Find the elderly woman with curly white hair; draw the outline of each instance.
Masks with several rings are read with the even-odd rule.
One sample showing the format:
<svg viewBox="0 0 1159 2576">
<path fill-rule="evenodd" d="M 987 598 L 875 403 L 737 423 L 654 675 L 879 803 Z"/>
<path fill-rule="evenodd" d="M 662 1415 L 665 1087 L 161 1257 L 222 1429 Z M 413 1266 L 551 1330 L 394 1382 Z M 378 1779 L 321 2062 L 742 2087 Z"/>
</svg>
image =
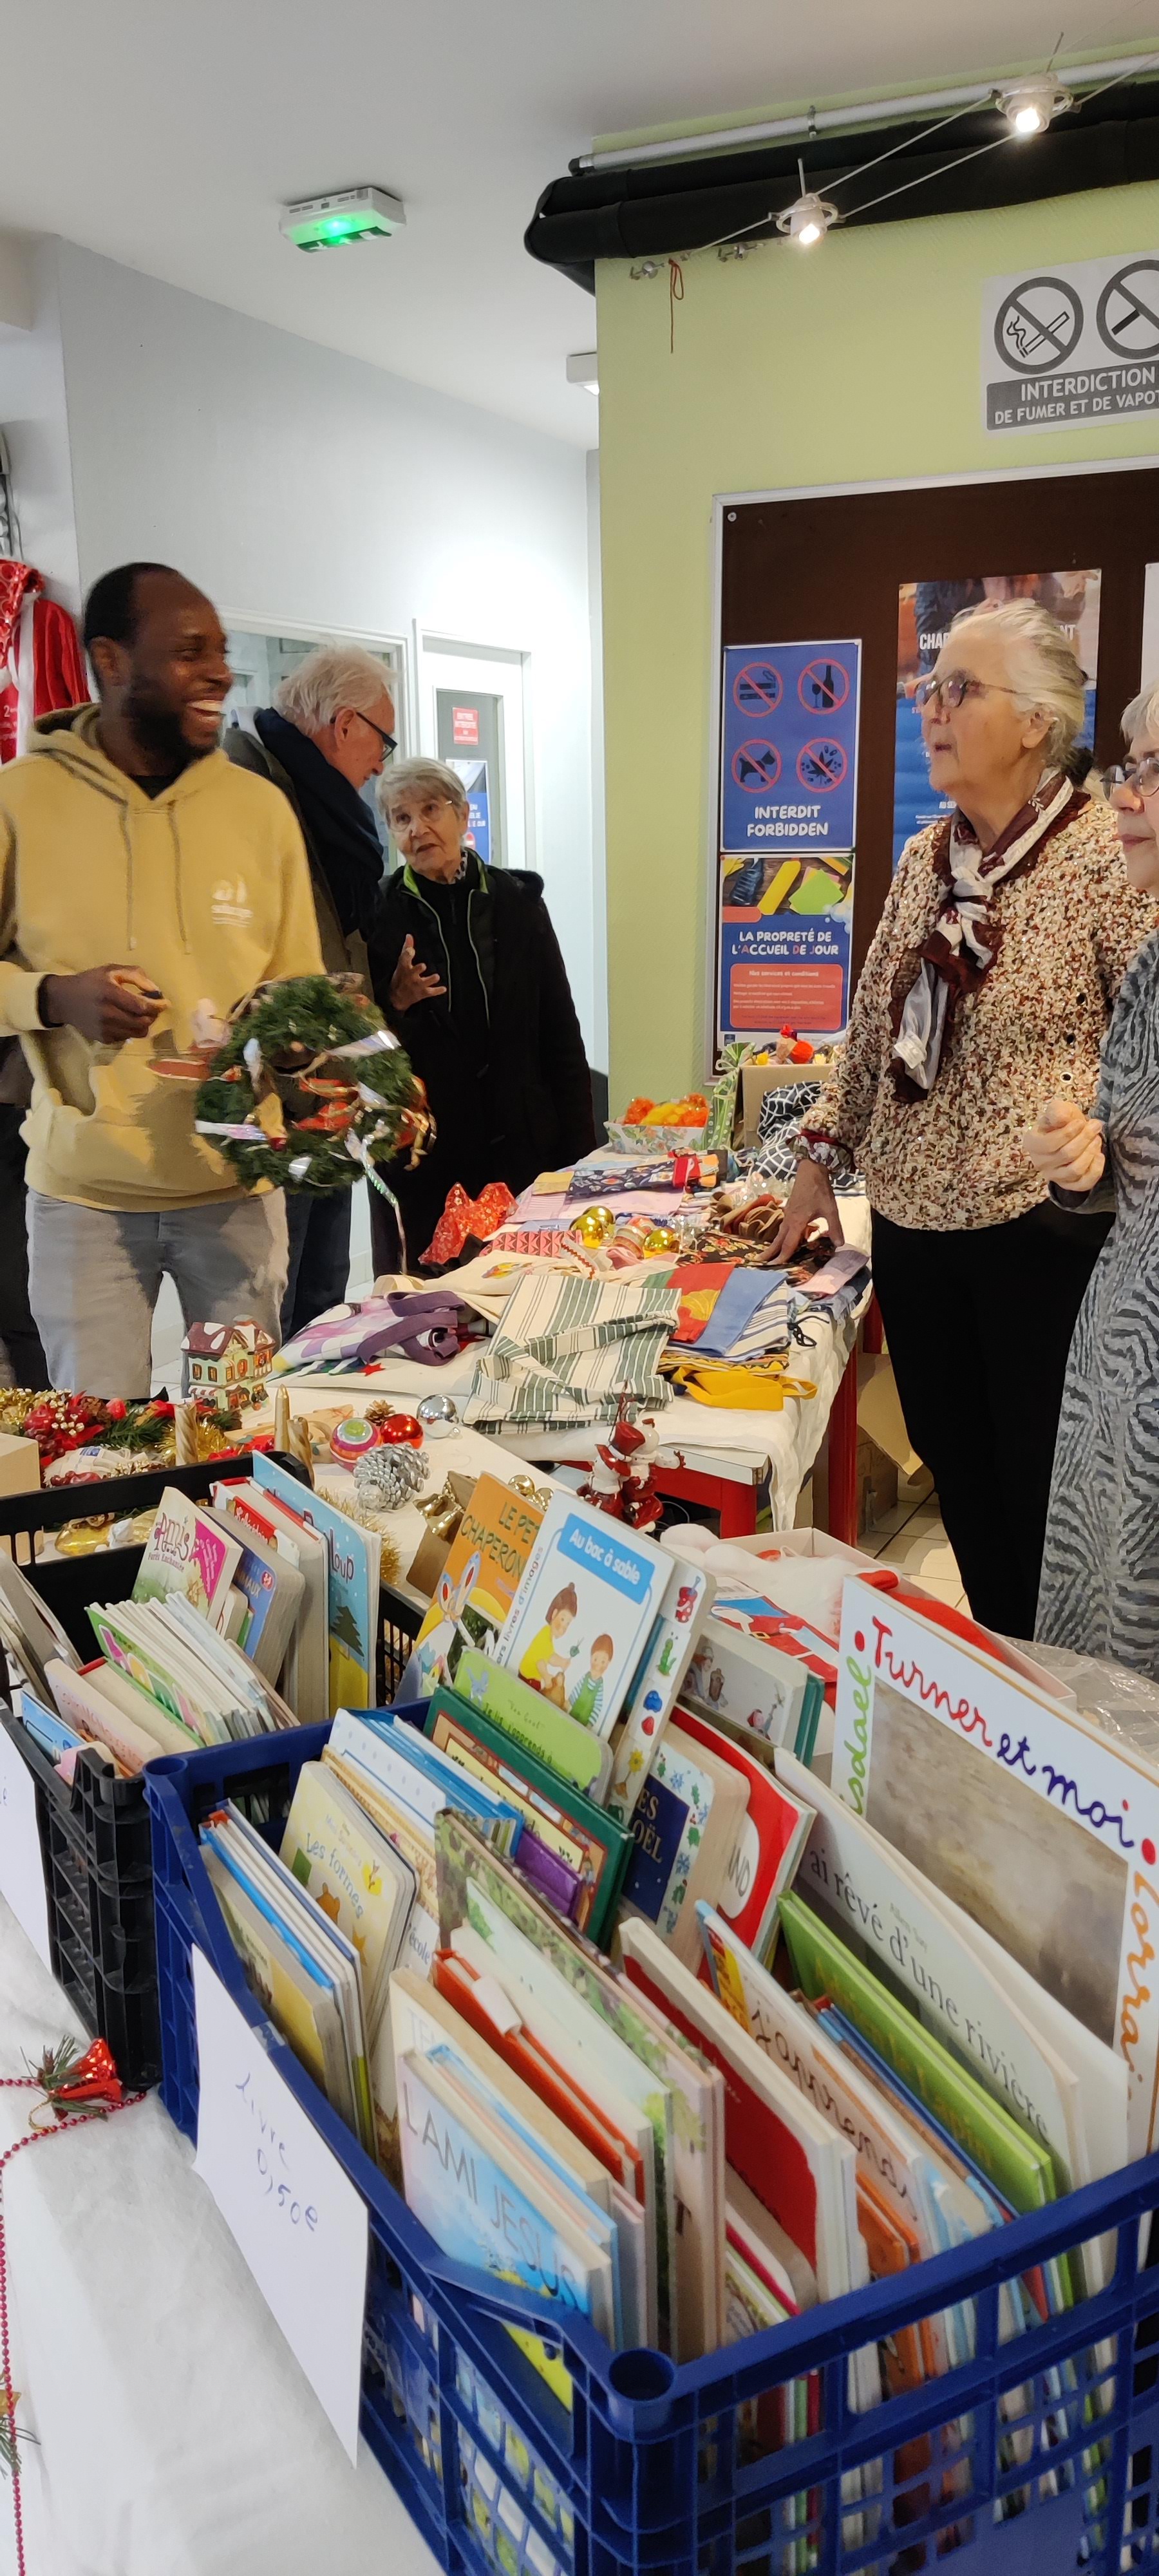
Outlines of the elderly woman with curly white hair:
<svg viewBox="0 0 1159 2576">
<path fill-rule="evenodd" d="M 786 1256 L 817 1216 L 841 1239 L 831 1173 L 857 1164 L 872 1204 L 874 1278 L 909 1439 L 935 1476 L 943 1520 L 975 1617 L 1007 1634 L 1033 1635 L 1054 1447 L 1069 1343 L 1109 1219 L 1061 1210 L 1021 1145 L 1044 1100 L 1059 1096 L 1088 1111 L 1097 1091 L 1100 1049 L 1126 968 L 1156 921 L 1155 902 L 1129 886 L 1111 809 L 1074 784 L 1068 770 L 1084 711 L 1084 677 L 1067 636 L 1043 608 L 1024 600 L 970 610 L 956 620 L 919 695 L 932 785 L 955 809 L 907 844 L 862 972 L 834 1077 L 800 1134 L 800 1166 L 774 1255 Z"/>
</svg>

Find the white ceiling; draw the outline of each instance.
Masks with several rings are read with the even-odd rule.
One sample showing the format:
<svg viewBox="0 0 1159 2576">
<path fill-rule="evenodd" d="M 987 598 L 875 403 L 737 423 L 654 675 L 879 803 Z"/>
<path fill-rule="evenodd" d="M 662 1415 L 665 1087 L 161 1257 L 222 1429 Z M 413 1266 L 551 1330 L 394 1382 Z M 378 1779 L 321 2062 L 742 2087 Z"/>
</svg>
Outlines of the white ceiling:
<svg viewBox="0 0 1159 2576">
<path fill-rule="evenodd" d="M 594 342 L 595 306 L 583 291 L 528 259 L 521 240 L 539 193 L 594 136 L 711 115 L 748 120 L 788 101 L 919 83 L 934 87 L 1020 61 L 1047 59 L 1065 17 L 1065 50 L 1090 56 L 1115 43 L 1142 50 L 1157 42 L 1158 0 L 999 0 L 938 8 L 926 0 L 486 0 L 117 0 L 11 1 L 0 12 L 0 92 L 4 105 L 0 226 L 56 233 L 200 294 L 577 443 L 595 443 L 594 398 L 565 380 L 565 356 Z M 365 181 L 378 181 L 406 200 L 408 228 L 389 242 L 305 257 L 278 235 L 283 201 Z"/>
</svg>

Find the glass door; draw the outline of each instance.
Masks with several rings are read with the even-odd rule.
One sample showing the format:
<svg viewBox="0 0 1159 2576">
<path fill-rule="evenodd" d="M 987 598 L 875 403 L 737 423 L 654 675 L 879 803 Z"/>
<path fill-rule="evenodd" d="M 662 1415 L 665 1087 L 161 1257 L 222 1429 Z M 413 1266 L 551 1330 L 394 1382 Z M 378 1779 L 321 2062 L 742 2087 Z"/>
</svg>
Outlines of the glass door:
<svg viewBox="0 0 1159 2576">
<path fill-rule="evenodd" d="M 487 862 L 500 867 L 522 867 L 529 864 L 523 656 L 463 646 L 429 636 L 423 637 L 424 721 L 436 756 L 459 772 L 469 800 L 468 838 Z"/>
</svg>

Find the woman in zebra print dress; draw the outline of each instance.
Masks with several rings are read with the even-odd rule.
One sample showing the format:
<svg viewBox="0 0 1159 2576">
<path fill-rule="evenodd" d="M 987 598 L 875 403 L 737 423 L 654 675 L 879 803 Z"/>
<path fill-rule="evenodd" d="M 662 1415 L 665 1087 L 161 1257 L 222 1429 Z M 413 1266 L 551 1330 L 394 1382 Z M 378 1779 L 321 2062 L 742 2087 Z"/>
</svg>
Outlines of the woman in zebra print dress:
<svg viewBox="0 0 1159 2576">
<path fill-rule="evenodd" d="M 1115 1220 L 1080 1310 L 1068 1365 L 1055 1456 L 1036 1633 L 1042 1641 L 1117 1660 L 1159 1680 L 1159 937 L 1159 930 L 1147 937 L 1125 977 L 1105 1042 L 1095 1115 L 1087 1119 L 1072 1102 L 1048 1102 L 1026 1142 L 1031 1158 L 1064 1207 L 1113 1211 Z M 1159 893 L 1159 683 L 1154 683 L 1125 712 L 1128 761 L 1108 779 L 1128 878 L 1142 893 Z"/>
</svg>

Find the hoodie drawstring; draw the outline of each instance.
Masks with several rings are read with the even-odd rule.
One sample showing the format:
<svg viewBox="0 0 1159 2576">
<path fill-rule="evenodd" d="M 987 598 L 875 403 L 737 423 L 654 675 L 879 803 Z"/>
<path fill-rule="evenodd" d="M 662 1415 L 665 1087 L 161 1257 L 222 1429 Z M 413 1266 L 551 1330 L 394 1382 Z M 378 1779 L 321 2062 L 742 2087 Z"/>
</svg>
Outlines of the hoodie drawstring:
<svg viewBox="0 0 1159 2576">
<path fill-rule="evenodd" d="M 131 956 L 136 947 L 134 908 L 135 883 L 134 878 L 134 853 L 127 805 L 122 805 L 120 813 L 121 827 L 126 851 L 127 873 L 126 905 L 127 911 L 127 953 Z"/>
<path fill-rule="evenodd" d="M 174 852 L 175 876 L 175 900 L 177 919 L 183 948 L 188 955 L 190 946 L 184 914 L 182 854 L 180 836 L 175 809 L 171 804 L 167 809 Z"/>
</svg>

